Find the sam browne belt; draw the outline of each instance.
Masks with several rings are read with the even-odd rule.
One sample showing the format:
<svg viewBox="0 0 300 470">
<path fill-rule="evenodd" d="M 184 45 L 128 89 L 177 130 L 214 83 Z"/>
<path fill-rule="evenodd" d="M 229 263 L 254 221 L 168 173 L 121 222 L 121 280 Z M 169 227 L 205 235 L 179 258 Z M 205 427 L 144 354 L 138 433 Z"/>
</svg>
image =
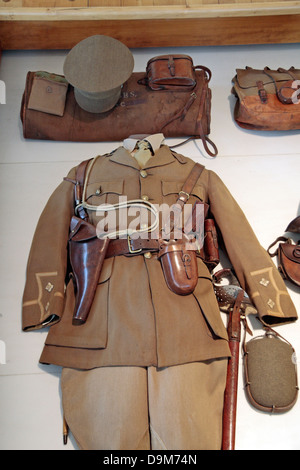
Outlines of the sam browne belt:
<svg viewBox="0 0 300 470">
<path fill-rule="evenodd" d="M 191 293 L 194 289 L 198 281 L 197 261 L 196 256 L 203 255 L 203 251 L 196 253 L 198 246 L 183 233 L 181 239 L 176 239 L 174 229 L 180 219 L 180 214 L 188 198 L 204 167 L 196 163 L 179 193 L 177 201 L 174 207 L 174 211 L 170 211 L 170 216 L 162 231 L 158 234 L 158 216 L 149 227 L 139 231 L 149 233 L 149 239 L 138 235 L 139 230 L 134 231 L 134 235 L 127 229 L 128 233 L 121 233 L 119 238 L 113 239 L 112 234 L 97 234 L 97 228 L 88 221 L 88 215 L 85 209 L 90 206 L 82 203 L 84 183 L 90 160 L 81 163 L 77 168 L 75 184 L 75 191 L 76 215 L 72 217 L 70 225 L 69 248 L 69 258 L 71 269 L 70 275 L 73 279 L 75 287 L 75 307 L 73 317 L 73 324 L 80 325 L 86 321 L 93 301 L 102 266 L 105 258 L 122 255 L 129 256 L 141 255 L 147 252 L 156 252 L 161 263 L 166 282 L 169 288 L 177 294 L 184 295 Z M 145 201 L 134 200 L 127 203 L 140 204 L 145 205 Z M 148 210 L 153 210 L 151 204 L 147 202 L 149 206 Z"/>
</svg>

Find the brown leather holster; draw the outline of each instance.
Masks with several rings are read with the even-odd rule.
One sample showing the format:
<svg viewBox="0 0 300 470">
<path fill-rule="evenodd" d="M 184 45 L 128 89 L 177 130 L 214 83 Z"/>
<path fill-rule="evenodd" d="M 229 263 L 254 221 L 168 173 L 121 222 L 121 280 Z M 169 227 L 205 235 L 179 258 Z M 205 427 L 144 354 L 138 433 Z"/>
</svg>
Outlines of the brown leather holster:
<svg viewBox="0 0 300 470">
<path fill-rule="evenodd" d="M 72 323 L 75 325 L 79 325 L 85 322 L 87 318 L 93 301 L 100 275 L 103 263 L 105 258 L 109 243 L 109 238 L 99 239 L 96 233 L 96 228 L 91 224 L 80 218 L 73 216 L 71 220 L 70 228 L 69 249 L 69 259 L 72 269 L 72 274 L 76 289 L 76 293 L 75 306 Z"/>
<path fill-rule="evenodd" d="M 70 277 L 72 277 L 75 287 L 75 304 L 72 322 L 75 325 L 83 324 L 86 320 L 93 302 L 103 263 L 106 255 L 110 240 L 107 237 L 102 239 L 98 238 L 95 226 L 88 222 L 88 214 L 81 206 L 77 212 L 79 217 L 74 215 L 71 219 L 68 245 L 69 251 L 69 261 L 71 268 L 71 272 Z M 90 160 L 85 160 L 77 168 L 75 181 L 71 180 L 75 185 L 74 194 L 75 205 L 78 205 L 82 199 L 82 193 L 86 170 Z M 66 177 L 65 180 L 70 180 Z"/>
</svg>

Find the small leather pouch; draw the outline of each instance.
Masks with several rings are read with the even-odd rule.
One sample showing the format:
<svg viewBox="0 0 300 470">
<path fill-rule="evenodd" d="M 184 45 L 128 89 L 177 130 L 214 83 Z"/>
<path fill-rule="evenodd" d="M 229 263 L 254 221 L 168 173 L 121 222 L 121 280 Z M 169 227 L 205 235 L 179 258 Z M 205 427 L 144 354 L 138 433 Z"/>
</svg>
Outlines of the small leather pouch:
<svg viewBox="0 0 300 470">
<path fill-rule="evenodd" d="M 179 55 L 163 55 L 154 57 L 148 61 L 146 69 L 146 77 L 144 81 L 151 90 L 172 90 L 177 91 L 181 90 L 185 91 L 192 90 L 196 84 L 196 80 L 195 71 L 192 58 L 187 55 L 177 54 Z"/>
<path fill-rule="evenodd" d="M 166 283 L 170 290 L 179 295 L 187 295 L 193 292 L 198 282 L 198 272 L 196 252 L 196 248 L 194 243 L 189 241 L 187 237 L 184 234 L 182 239 L 174 240 L 176 239 L 165 240 L 161 239 L 159 243 L 159 252 L 158 257 L 160 260 Z"/>
<path fill-rule="evenodd" d="M 283 278 L 289 280 L 295 285 L 300 286 L 300 243 L 294 244 L 292 240 L 288 238 L 284 237 L 279 237 L 268 247 L 268 252 L 270 255 L 272 257 L 277 255 L 278 259 L 278 268 Z M 277 249 L 274 253 L 270 254 L 270 250 L 277 242 L 280 242 Z"/>
<path fill-rule="evenodd" d="M 293 348 L 288 342 L 272 329 L 267 329 L 265 335 L 256 337 L 244 343 L 244 367 L 247 397 L 252 405 L 259 410 L 269 412 L 284 412 L 289 410 L 293 407 L 297 400 L 298 393 L 297 370 L 295 352 Z"/>
<path fill-rule="evenodd" d="M 206 219 L 204 222 L 204 232 L 205 230 L 204 244 L 205 262 L 211 272 L 219 263 L 220 261 L 219 253 L 218 242 L 217 232 L 215 224 L 214 219 Z"/>
<path fill-rule="evenodd" d="M 109 244 L 109 238 L 99 239 L 96 233 L 96 228 L 90 223 L 73 215 L 70 225 L 69 252 L 69 258 L 72 270 L 72 274 L 76 289 L 75 305 L 72 322 L 75 326 L 86 322 L 94 298 L 102 267 Z"/>
<path fill-rule="evenodd" d="M 63 116 L 65 107 L 66 97 L 68 87 L 68 83 L 64 77 L 59 75 L 42 71 L 39 71 L 34 74 L 33 82 L 28 104 L 28 109 L 30 109 L 59 116 Z"/>
</svg>

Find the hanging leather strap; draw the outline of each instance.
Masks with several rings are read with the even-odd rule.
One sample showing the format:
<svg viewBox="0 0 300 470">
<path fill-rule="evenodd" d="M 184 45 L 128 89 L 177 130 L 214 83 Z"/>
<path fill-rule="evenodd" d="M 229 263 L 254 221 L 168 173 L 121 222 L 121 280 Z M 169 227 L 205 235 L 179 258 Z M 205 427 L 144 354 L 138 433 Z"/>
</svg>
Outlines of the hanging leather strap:
<svg viewBox="0 0 300 470">
<path fill-rule="evenodd" d="M 278 243 L 281 242 L 285 243 L 292 244 L 292 240 L 286 237 L 282 236 L 280 236 L 269 246 L 267 250 L 268 254 L 272 257 L 276 256 L 278 253 L 278 247 L 274 253 L 271 253 L 270 249 Z"/>
<path fill-rule="evenodd" d="M 206 98 L 209 91 L 208 86 L 211 76 L 211 71 L 207 68 L 203 66 L 197 66 L 193 69 L 203 69 L 206 74 L 203 87 L 201 93 L 200 101 L 199 110 L 196 123 L 196 135 L 192 136 L 185 140 L 181 143 L 172 147 L 174 148 L 185 143 L 191 139 L 200 138 L 203 144 L 204 148 L 208 155 L 212 157 L 216 157 L 218 153 L 218 150 L 216 146 L 208 137 L 204 132 L 202 122 L 203 113 L 205 109 Z M 178 119 L 182 121 L 185 117 L 188 111 L 195 101 L 197 97 L 196 93 L 192 92 L 184 107 L 179 111 L 162 126 L 160 132 L 168 125 L 172 122 Z M 208 143 L 212 148 L 211 150 L 208 146 Z"/>
</svg>

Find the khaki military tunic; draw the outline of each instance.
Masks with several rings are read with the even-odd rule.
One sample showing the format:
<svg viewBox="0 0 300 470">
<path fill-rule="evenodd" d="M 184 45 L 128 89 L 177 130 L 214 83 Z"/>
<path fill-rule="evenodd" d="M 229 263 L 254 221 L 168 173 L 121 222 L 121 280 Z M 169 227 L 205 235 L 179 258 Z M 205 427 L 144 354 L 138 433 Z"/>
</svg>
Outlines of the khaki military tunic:
<svg viewBox="0 0 300 470">
<path fill-rule="evenodd" d="M 198 283 L 193 293 L 185 296 L 175 294 L 166 286 L 160 262 L 156 255 L 116 256 L 105 260 L 88 319 L 84 325 L 72 325 L 74 302 L 74 285 L 67 275 L 69 224 L 74 211 L 74 168 L 51 196 L 38 222 L 29 257 L 23 303 L 23 330 L 29 330 L 51 325 L 40 360 L 41 362 L 81 369 L 90 369 L 103 366 L 118 366 L 122 365 L 163 367 L 230 356 L 228 339 L 215 296 L 211 275 L 203 261 L 198 257 Z M 297 313 L 279 273 L 266 251 L 261 247 L 244 214 L 220 178 L 212 171 L 204 169 L 193 190 L 189 200 L 191 204 L 198 200 L 207 202 L 220 230 L 227 253 L 243 289 L 248 293 L 260 316 L 266 323 L 274 325 L 296 320 Z M 103 203 L 116 204 L 122 195 L 129 200 L 146 199 L 155 204 L 174 204 L 181 188 L 195 162 L 163 145 L 148 161 L 144 169 L 140 169 L 136 161 L 124 147 L 120 147 L 110 154 L 99 156 L 93 160 L 86 187 L 86 197 L 90 204 L 98 205 Z M 98 220 L 96 213 L 90 211 L 90 221 L 96 225 Z"/>
</svg>

